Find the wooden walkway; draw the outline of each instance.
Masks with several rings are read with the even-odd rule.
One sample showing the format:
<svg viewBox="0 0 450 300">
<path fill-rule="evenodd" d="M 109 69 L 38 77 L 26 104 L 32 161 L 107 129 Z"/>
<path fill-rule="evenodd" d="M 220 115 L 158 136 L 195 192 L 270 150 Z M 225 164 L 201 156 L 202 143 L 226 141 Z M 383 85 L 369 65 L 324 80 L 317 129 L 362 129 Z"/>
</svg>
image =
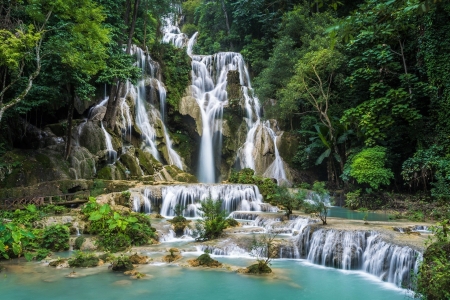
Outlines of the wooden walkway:
<svg viewBox="0 0 450 300">
<path fill-rule="evenodd" d="M 9 198 L 0 200 L 0 209 L 7 210 L 19 209 L 23 208 L 27 205 L 33 204 L 37 206 L 41 206 L 50 204 L 61 205 L 65 205 L 83 203 L 88 202 L 90 194 L 90 191 L 82 191 L 74 193 L 49 196 L 35 196 L 16 198 Z"/>
</svg>

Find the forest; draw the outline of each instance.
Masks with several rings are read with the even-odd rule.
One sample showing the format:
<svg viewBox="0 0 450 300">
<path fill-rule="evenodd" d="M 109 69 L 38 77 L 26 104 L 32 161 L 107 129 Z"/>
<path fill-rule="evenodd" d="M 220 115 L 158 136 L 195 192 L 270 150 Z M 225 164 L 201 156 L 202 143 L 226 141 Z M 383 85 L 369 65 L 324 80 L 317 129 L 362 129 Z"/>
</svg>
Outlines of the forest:
<svg viewBox="0 0 450 300">
<path fill-rule="evenodd" d="M 179 46 L 162 42 L 167 16 L 176 15 L 181 32 L 190 40 L 196 40 L 191 51 L 201 57 L 223 52 L 235 52 L 241 54 L 250 73 L 245 86 L 259 101 L 262 121 L 275 120 L 284 140 L 279 148 L 280 155 L 289 168 L 289 187 L 310 188 L 317 181 L 322 182 L 334 197 L 336 204 L 350 209 L 392 211 L 392 218 L 439 222 L 438 240 L 428 254 L 428 260 L 443 254 L 432 252 L 442 243 L 448 243 L 447 230 L 450 206 L 450 1 L 439 0 L 113 0 L 1 0 L 0 7 L 0 189 L 0 198 L 7 198 L 21 188 L 47 181 L 89 179 L 91 190 L 104 184 L 103 180 L 141 178 L 161 172 L 181 182 L 196 182 L 201 163 L 201 133 L 195 120 L 187 118 L 183 111 L 187 90 L 194 76 L 191 70 L 192 56 Z M 141 150 L 137 141 L 147 133 L 137 125 L 124 126 L 123 94 L 129 83 L 137 84 L 144 71 L 135 63 L 137 46 L 158 65 L 158 80 L 165 83 L 166 108 L 161 104 L 155 144 L 162 158 Z M 223 181 L 258 185 L 264 197 L 274 205 L 289 206 L 289 195 L 260 172 L 240 167 L 234 159 L 245 139 L 233 142 L 233 137 L 224 133 L 223 146 L 212 159 L 216 167 L 215 182 Z M 112 137 L 112 149 L 121 160 L 111 170 L 110 152 L 99 154 L 103 148 L 92 142 L 82 142 L 80 127 L 100 98 L 108 101 L 100 121 L 102 129 Z M 450 282 L 449 274 L 435 266 L 423 270 L 420 288 L 432 300 L 443 296 L 434 293 Z M 231 132 L 242 132 L 238 125 L 244 113 L 235 108 L 231 102 L 224 115 Z M 71 172 L 81 155 L 95 162 L 90 166 Z M 184 163 L 174 163 L 170 153 L 172 144 Z M 433 274 L 441 274 L 440 280 L 426 292 Z M 153 87 L 154 98 L 161 100 L 161 87 Z M 447 271 L 450 265 L 448 258 L 443 267 Z M 127 157 L 126 146 L 133 149 Z M 230 98 L 233 91 L 230 86 L 227 90 Z M 83 152 L 82 145 L 92 153 Z"/>
</svg>

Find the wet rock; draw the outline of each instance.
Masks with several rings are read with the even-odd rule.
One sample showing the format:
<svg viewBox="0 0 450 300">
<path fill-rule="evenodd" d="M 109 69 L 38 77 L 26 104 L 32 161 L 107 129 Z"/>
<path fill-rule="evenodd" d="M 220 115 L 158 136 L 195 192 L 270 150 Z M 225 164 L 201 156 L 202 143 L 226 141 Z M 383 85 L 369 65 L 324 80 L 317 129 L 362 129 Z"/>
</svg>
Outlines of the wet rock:
<svg viewBox="0 0 450 300">
<path fill-rule="evenodd" d="M 69 266 L 68 259 L 63 259 L 59 258 L 55 260 L 49 262 L 49 266 L 59 268 L 69 268 Z"/>
<path fill-rule="evenodd" d="M 132 264 L 148 264 L 150 260 L 152 259 L 147 256 L 142 255 L 142 256 L 136 253 L 130 256 L 130 260 Z"/>
<path fill-rule="evenodd" d="M 196 259 L 190 260 L 187 261 L 190 266 L 193 267 L 200 267 L 198 266 L 204 267 L 217 268 L 222 267 L 222 263 L 221 263 L 218 261 L 211 258 L 209 254 L 206 253 L 201 255 Z"/>
<path fill-rule="evenodd" d="M 89 117 L 91 121 L 102 121 L 106 113 L 107 108 L 104 106 L 96 106 L 94 107 L 93 107 L 89 114 Z"/>
</svg>

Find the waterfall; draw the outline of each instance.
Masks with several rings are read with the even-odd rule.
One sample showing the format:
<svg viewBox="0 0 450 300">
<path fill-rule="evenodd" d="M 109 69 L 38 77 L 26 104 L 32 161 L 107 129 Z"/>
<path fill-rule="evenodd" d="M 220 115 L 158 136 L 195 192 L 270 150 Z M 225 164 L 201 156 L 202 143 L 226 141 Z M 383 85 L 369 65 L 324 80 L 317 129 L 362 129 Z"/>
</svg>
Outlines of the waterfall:
<svg viewBox="0 0 450 300">
<path fill-rule="evenodd" d="M 101 127 L 103 131 L 105 137 L 105 141 L 107 149 L 108 157 L 108 161 L 110 164 L 114 164 L 117 158 L 117 153 L 114 149 L 112 143 L 111 137 L 107 131 L 105 129 L 103 125 L 103 122 L 101 122 Z"/>
<path fill-rule="evenodd" d="M 201 201 L 210 198 L 215 201 L 219 200 L 222 201 L 222 209 L 229 213 L 236 211 L 262 211 L 266 210 L 275 211 L 276 209 L 269 205 L 262 203 L 262 196 L 259 191 L 257 186 L 253 185 L 235 184 L 223 184 L 219 185 L 209 184 L 193 184 L 189 185 L 181 185 L 163 186 L 147 188 L 143 190 L 144 198 L 149 200 L 151 207 L 161 207 L 160 214 L 167 217 L 174 216 L 174 209 L 176 205 L 180 205 L 185 209 L 183 215 L 186 217 L 201 217 L 200 207 Z"/>
<path fill-rule="evenodd" d="M 220 162 L 222 147 L 223 108 L 228 105 L 227 84 L 227 75 L 229 71 L 238 71 L 242 93 L 245 100 L 246 119 L 248 130 L 246 141 L 239 150 L 236 159 L 239 163 L 241 168 L 251 168 L 256 170 L 255 161 L 255 142 L 257 129 L 267 131 L 274 146 L 274 160 L 271 165 L 261 172 L 264 176 L 277 179 L 278 184 L 289 183 L 285 171 L 285 165 L 279 153 L 277 146 L 277 136 L 270 126 L 269 122 L 262 122 L 260 114 L 261 106 L 257 97 L 253 95 L 249 73 L 241 54 L 232 52 L 223 52 L 212 55 L 194 55 L 192 50 L 199 32 L 195 33 L 188 41 L 186 35 L 180 32 L 175 13 L 167 18 L 163 20 L 165 24 L 162 29 L 164 35 L 163 42 L 171 43 L 177 47 L 186 46 L 187 53 L 192 59 L 192 75 L 191 96 L 195 98 L 201 112 L 202 128 L 197 174 L 199 181 L 206 183 L 213 183 L 218 181 L 219 177 Z"/>
<path fill-rule="evenodd" d="M 411 283 L 411 273 L 417 273 L 421 254 L 417 251 L 407 246 L 400 246 L 391 244 L 383 241 L 379 233 L 372 231 L 346 231 L 331 229 L 314 229 L 310 226 L 305 226 L 296 238 L 292 247 L 281 247 L 280 252 L 280 258 L 304 258 L 315 264 L 347 270 L 360 270 L 379 277 L 381 280 L 390 282 L 403 287 L 408 287 Z"/>
<path fill-rule="evenodd" d="M 172 147 L 172 142 L 164 122 L 164 111 L 166 96 L 166 92 L 160 80 L 155 77 L 155 71 L 156 65 L 146 53 L 140 48 L 133 44 L 130 53 L 136 56 L 136 64 L 142 71 L 142 76 L 137 85 L 133 85 L 131 82 L 127 81 L 126 86 L 125 98 L 122 104 L 122 115 L 126 122 L 128 128 L 131 132 L 131 118 L 129 115 L 129 107 L 125 100 L 130 96 L 135 102 L 135 108 L 136 114 L 135 116 L 136 124 L 142 132 L 143 148 L 152 154 L 157 160 L 161 161 L 162 159 L 157 148 L 156 135 L 156 130 L 154 125 L 159 124 L 162 129 L 167 150 L 167 159 L 169 164 L 174 165 L 183 170 L 183 166 L 181 158 Z M 147 103 L 146 80 L 149 75 L 152 82 L 156 82 L 159 90 L 161 113 L 151 104 Z"/>
</svg>

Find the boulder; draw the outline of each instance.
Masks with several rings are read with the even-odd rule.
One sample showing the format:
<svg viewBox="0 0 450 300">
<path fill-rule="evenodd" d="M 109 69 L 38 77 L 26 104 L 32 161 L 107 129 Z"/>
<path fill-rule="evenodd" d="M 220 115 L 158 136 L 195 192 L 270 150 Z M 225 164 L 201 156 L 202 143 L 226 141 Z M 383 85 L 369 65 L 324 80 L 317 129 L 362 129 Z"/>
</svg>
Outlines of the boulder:
<svg viewBox="0 0 450 300">
<path fill-rule="evenodd" d="M 132 264 L 148 264 L 151 259 L 147 256 L 143 255 L 141 256 L 136 253 L 130 256 L 130 260 Z"/>
</svg>

